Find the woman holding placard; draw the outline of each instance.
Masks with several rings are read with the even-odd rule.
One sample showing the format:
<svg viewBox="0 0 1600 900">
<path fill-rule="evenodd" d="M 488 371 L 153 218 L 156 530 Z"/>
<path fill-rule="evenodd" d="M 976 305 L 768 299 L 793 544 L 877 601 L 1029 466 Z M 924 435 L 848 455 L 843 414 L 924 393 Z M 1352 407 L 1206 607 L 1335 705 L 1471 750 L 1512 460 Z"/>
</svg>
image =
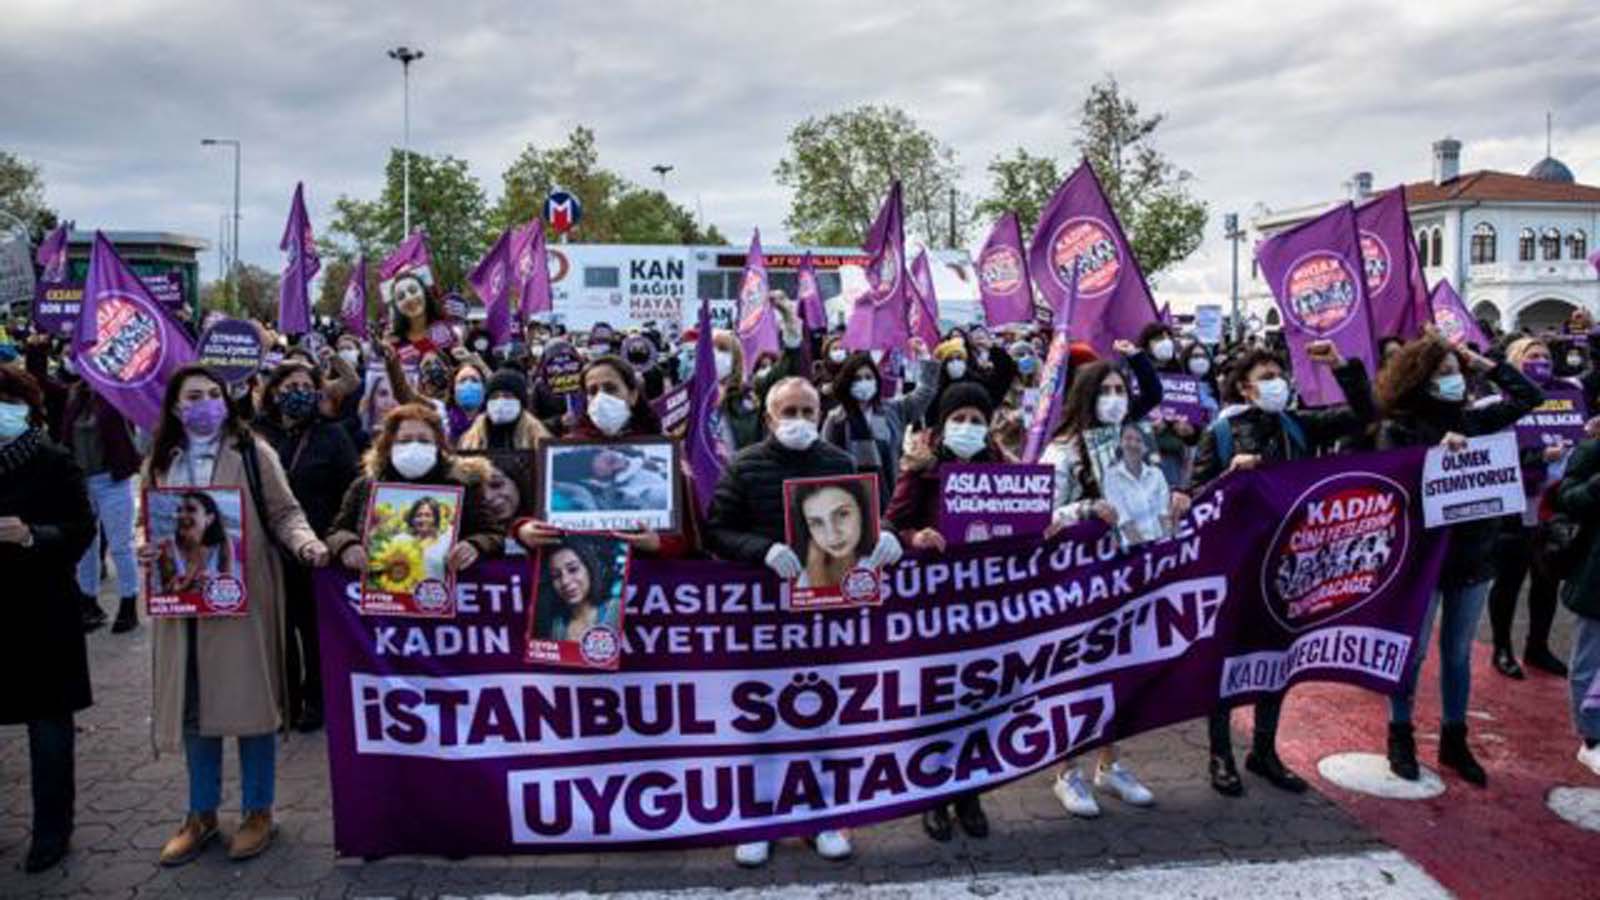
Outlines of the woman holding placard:
<svg viewBox="0 0 1600 900">
<path fill-rule="evenodd" d="M 223 383 L 204 368 L 188 365 L 170 379 L 143 480 L 148 487 L 233 488 L 243 493 L 245 616 L 164 618 L 153 621 L 153 738 L 158 749 L 184 749 L 189 779 L 189 812 L 181 826 L 159 853 L 162 865 L 177 865 L 193 860 L 218 833 L 223 737 L 238 737 L 243 818 L 228 851 L 233 860 L 261 854 L 271 843 L 277 732 L 284 722 L 284 575 L 274 543 L 306 565 L 325 565 L 328 555 L 292 493 L 276 452 L 241 421 Z M 148 543 L 138 550 L 139 561 L 149 570 L 160 562 L 161 549 Z"/>
</svg>

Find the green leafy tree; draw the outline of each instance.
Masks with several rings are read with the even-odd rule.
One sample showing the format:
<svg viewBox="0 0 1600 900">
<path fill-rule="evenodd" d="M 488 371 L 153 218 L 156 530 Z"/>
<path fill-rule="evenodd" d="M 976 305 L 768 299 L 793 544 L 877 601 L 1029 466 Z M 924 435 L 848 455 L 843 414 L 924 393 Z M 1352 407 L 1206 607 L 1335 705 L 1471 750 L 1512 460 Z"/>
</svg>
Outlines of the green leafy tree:
<svg viewBox="0 0 1600 900">
<path fill-rule="evenodd" d="M 446 289 L 460 286 L 487 246 L 485 242 L 487 205 L 485 194 L 463 160 L 447 155 L 436 157 L 411 153 L 411 181 L 412 227 L 426 229 L 436 278 Z M 404 239 L 404 151 L 394 150 L 387 163 L 385 186 L 378 200 L 368 201 L 342 196 L 334 202 L 334 216 L 323 245 L 334 258 L 352 259 L 355 253 L 365 253 L 374 268 L 390 250 Z"/>
<path fill-rule="evenodd" d="M 872 105 L 803 120 L 789 133 L 789 151 L 773 172 L 778 182 L 794 192 L 786 224 L 797 242 L 831 245 L 853 245 L 862 243 L 893 180 L 902 181 L 908 235 L 918 236 L 932 247 L 950 244 L 950 215 L 955 207 L 957 244 L 961 242 L 970 217 L 970 203 L 957 188 L 960 172 L 955 152 L 898 108 Z"/>
<path fill-rule="evenodd" d="M 202 285 L 200 298 L 202 311 L 216 310 L 235 318 L 253 319 L 271 324 L 277 323 L 280 275 L 250 263 L 241 263 L 238 270 L 239 288 L 237 297 L 229 293 L 226 281 L 213 281 Z"/>
<path fill-rule="evenodd" d="M 56 212 L 47 205 L 44 198 L 45 185 L 38 166 L 8 151 L 0 150 L 0 210 L 11 214 L 22 220 L 29 230 L 31 240 L 36 243 L 59 223 Z"/>
<path fill-rule="evenodd" d="M 976 211 L 981 220 L 991 221 L 1008 211 L 1016 212 L 1025 235 L 1035 226 L 1044 207 L 1063 179 L 1057 160 L 1047 156 L 1034 156 L 1019 146 L 1009 158 L 996 157 L 988 166 L 991 179 L 991 195 L 977 204 Z"/>
</svg>

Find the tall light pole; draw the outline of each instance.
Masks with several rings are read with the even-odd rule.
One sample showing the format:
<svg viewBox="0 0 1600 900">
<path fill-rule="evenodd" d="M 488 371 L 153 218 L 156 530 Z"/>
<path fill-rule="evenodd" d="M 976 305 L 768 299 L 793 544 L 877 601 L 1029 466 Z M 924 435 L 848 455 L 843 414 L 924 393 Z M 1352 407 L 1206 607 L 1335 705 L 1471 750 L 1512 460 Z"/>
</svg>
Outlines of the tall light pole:
<svg viewBox="0 0 1600 900">
<path fill-rule="evenodd" d="M 231 298 L 238 300 L 238 283 L 237 279 L 240 213 L 240 172 L 242 151 L 241 142 L 237 139 L 226 139 L 204 138 L 201 142 L 202 146 L 230 146 L 234 151 L 234 173 L 232 251 L 228 274 Z"/>
<path fill-rule="evenodd" d="M 424 52 L 403 45 L 388 51 L 388 56 L 402 63 L 404 87 L 404 136 L 403 185 L 403 229 L 405 237 L 411 234 L 410 222 L 409 183 L 410 151 L 409 116 L 409 67 L 411 63 L 424 58 Z"/>
<path fill-rule="evenodd" d="M 676 167 L 668 164 L 655 164 L 651 168 L 660 178 L 663 193 L 665 193 L 667 175 Z"/>
<path fill-rule="evenodd" d="M 1242 339 L 1243 324 L 1240 308 L 1238 254 L 1240 240 L 1244 238 L 1244 233 L 1238 228 L 1238 213 L 1227 213 L 1224 217 L 1225 236 L 1231 243 L 1232 270 L 1231 277 L 1231 316 L 1235 342 Z"/>
</svg>

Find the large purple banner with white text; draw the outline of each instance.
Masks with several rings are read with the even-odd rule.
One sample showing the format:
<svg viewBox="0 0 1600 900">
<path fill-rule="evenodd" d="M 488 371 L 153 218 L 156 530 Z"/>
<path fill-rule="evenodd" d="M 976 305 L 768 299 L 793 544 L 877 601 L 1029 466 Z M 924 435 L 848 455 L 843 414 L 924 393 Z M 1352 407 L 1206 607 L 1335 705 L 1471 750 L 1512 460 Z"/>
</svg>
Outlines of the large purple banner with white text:
<svg viewBox="0 0 1600 900">
<path fill-rule="evenodd" d="M 1200 495 L 1174 536 L 1124 552 L 1102 524 L 1086 523 L 1044 541 L 1032 536 L 910 556 L 885 572 L 882 606 L 801 613 L 785 611 L 785 590 L 767 570 L 713 562 L 635 560 L 628 575 L 623 664 L 618 672 L 564 670 L 523 664 L 528 599 L 536 586 L 526 560 L 490 560 L 461 575 L 456 619 L 425 621 L 356 615 L 356 586 L 344 572 L 318 574 L 336 850 L 344 855 L 535 853 L 726 844 L 885 821 L 1047 769 L 1066 755 L 1184 720 L 1306 680 L 1342 681 L 1389 693 L 1399 684 L 1440 569 L 1447 530 L 1424 531 L 1418 494 L 1422 449 L 1300 462 L 1227 475 Z"/>
</svg>

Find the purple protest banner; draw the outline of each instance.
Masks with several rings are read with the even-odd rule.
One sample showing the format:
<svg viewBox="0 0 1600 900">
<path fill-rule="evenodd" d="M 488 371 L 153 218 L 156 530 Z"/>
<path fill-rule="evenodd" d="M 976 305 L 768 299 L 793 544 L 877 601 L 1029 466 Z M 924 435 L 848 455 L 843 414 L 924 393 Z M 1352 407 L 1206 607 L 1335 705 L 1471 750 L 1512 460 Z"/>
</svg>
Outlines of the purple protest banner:
<svg viewBox="0 0 1600 900">
<path fill-rule="evenodd" d="M 50 282 L 42 280 L 37 282 L 30 317 L 35 331 L 68 338 L 74 332 L 79 316 L 84 290 L 84 282 Z M 172 312 L 184 303 L 183 277 L 180 273 L 170 271 L 137 276 L 150 295 L 163 309 Z"/>
<path fill-rule="evenodd" d="M 660 420 L 662 433 L 673 433 L 689 419 L 692 381 L 680 384 L 650 402 L 652 409 Z"/>
<path fill-rule="evenodd" d="M 1540 449 L 1564 443 L 1570 447 L 1586 439 L 1585 424 L 1590 416 L 1584 389 L 1581 385 L 1565 378 L 1556 378 L 1540 385 L 1545 401 L 1514 424 L 1518 447 L 1524 450 Z"/>
<path fill-rule="evenodd" d="M 797 294 L 796 299 L 800 316 L 804 327 L 809 332 L 818 332 L 827 330 L 827 315 L 815 269 L 812 253 L 808 250 L 802 257 L 797 274 Z"/>
<path fill-rule="evenodd" d="M 1400 688 L 1443 559 L 1446 532 L 1423 529 L 1417 492 L 1423 449 L 1301 461 L 1225 476 L 1199 495 L 1174 536 L 1121 552 L 1102 522 L 1080 523 L 1047 540 L 1027 536 L 910 555 L 884 572 L 883 605 L 801 615 L 786 611 L 787 589 L 762 566 L 636 558 L 628 574 L 620 670 L 598 674 L 523 663 L 532 596 L 525 561 L 493 560 L 463 572 L 456 589 L 457 617 L 449 622 L 358 616 L 351 574 L 331 567 L 316 572 L 336 853 L 351 857 L 418 853 L 450 856 L 675 848 L 774 839 L 891 820 L 1047 769 L 1065 757 L 1314 680 L 1343 682 L 1390 694 Z"/>
<path fill-rule="evenodd" d="M 1029 270 L 1041 293 L 1048 298 L 1055 319 L 1067 318 L 1072 339 L 1089 343 L 1100 356 L 1110 358 L 1115 339 L 1134 339 L 1144 326 L 1159 320 L 1151 293 L 1114 212 L 1089 163 L 1085 160 L 1061 185 L 1041 215 L 1029 249 Z M 1065 317 L 1061 308 L 1067 303 L 1071 273 L 1076 261 L 1080 267 L 1075 297 Z"/>
<path fill-rule="evenodd" d="M 392 252 L 382 262 L 379 269 L 379 280 L 388 280 L 404 271 L 420 269 L 431 270 L 431 260 L 425 231 L 419 229 L 410 235 Z"/>
<path fill-rule="evenodd" d="M 940 481 L 938 531 L 951 546 L 1012 537 L 1042 534 L 1050 523 L 1054 498 L 1054 467 L 1047 465 L 1006 464 L 964 464 L 944 463 L 939 467 Z"/>
<path fill-rule="evenodd" d="M 488 332 L 493 347 L 497 349 L 507 346 L 511 339 L 511 323 L 510 292 L 512 276 L 511 234 L 503 230 L 499 237 L 467 277 L 468 282 L 485 304 L 484 328 Z"/>
<path fill-rule="evenodd" d="M 75 223 L 63 222 L 48 233 L 37 249 L 34 260 L 42 269 L 39 280 L 43 282 L 59 283 L 67 281 L 68 263 L 68 236 Z"/>
<path fill-rule="evenodd" d="M 1422 278 L 1402 185 L 1357 208 L 1356 217 L 1366 290 L 1371 310 L 1372 327 L 1376 337 L 1396 336 L 1408 341 L 1418 337 L 1431 316 L 1427 292 L 1416 290 Z"/>
<path fill-rule="evenodd" d="M 1070 356 L 1069 315 L 1056 315 L 1052 327 L 1052 337 L 1040 374 L 1039 387 L 1034 396 L 1034 403 L 1021 461 L 1030 464 L 1038 461 L 1044 448 L 1053 437 L 1061 419 L 1061 408 L 1068 385 Z M 1078 268 L 1076 262 L 1068 268 L 1068 288 L 1061 308 L 1070 311 L 1076 299 L 1077 273 Z"/>
<path fill-rule="evenodd" d="M 1183 421 L 1196 430 L 1205 428 L 1212 418 L 1212 407 L 1206 403 L 1201 380 L 1195 376 L 1178 373 L 1161 372 L 1159 376 L 1163 387 L 1162 400 L 1153 415 L 1167 421 Z"/>
<path fill-rule="evenodd" d="M 1374 337 L 1353 207 L 1346 202 L 1324 214 L 1260 242 L 1255 253 L 1282 316 L 1284 332 L 1290 351 L 1296 385 L 1303 404 L 1315 407 L 1345 403 L 1345 399 L 1329 367 L 1313 364 L 1305 351 L 1309 344 L 1323 340 L 1331 341 L 1347 359 L 1361 359 L 1369 371 L 1376 371 Z"/>
<path fill-rule="evenodd" d="M 722 431 L 721 391 L 716 369 L 709 299 L 702 299 L 698 319 L 693 373 L 690 382 L 690 404 L 687 430 L 684 438 L 687 457 L 692 474 L 691 482 L 702 516 L 709 511 L 715 487 L 730 456 Z"/>
<path fill-rule="evenodd" d="M 902 349 L 909 335 L 907 328 L 907 307 L 909 296 L 904 244 L 902 190 L 900 182 L 894 181 L 862 249 L 870 258 L 865 271 L 869 289 L 855 300 L 847 322 L 842 342 L 847 349 L 895 351 Z"/>
<path fill-rule="evenodd" d="M 979 291 L 987 326 L 994 327 L 1005 324 L 1030 322 L 1034 317 L 1032 289 L 1027 270 L 1019 221 L 1016 212 L 1007 212 L 996 221 L 979 255 L 976 266 Z"/>
<path fill-rule="evenodd" d="M 204 366 L 226 383 L 237 384 L 244 382 L 261 371 L 265 349 L 260 330 L 253 322 L 223 317 L 208 324 L 197 343 L 196 362 Z"/>
<path fill-rule="evenodd" d="M 921 339 L 928 348 L 936 347 L 940 341 L 940 334 L 937 299 L 926 249 L 923 249 L 913 262 L 910 270 L 911 282 L 911 302 L 909 320 L 909 328 L 912 336 Z"/>
<path fill-rule="evenodd" d="M 1441 337 L 1453 347 L 1459 347 L 1465 344 L 1474 344 L 1481 351 L 1489 349 L 1492 344 L 1475 318 L 1469 312 L 1448 279 L 1444 279 L 1435 285 L 1430 296 L 1431 318 Z"/>
<path fill-rule="evenodd" d="M 363 339 L 369 336 L 366 280 L 367 264 L 365 255 L 359 255 L 352 267 L 341 302 L 341 319 L 346 332 Z"/>
<path fill-rule="evenodd" d="M 736 331 L 741 343 L 744 373 L 747 378 L 755 367 L 757 359 L 762 353 L 779 353 L 780 339 L 777 313 L 768 296 L 769 279 L 760 241 L 759 229 L 755 229 L 749 247 L 738 293 L 739 304 Z"/>
<path fill-rule="evenodd" d="M 304 201 L 302 183 L 297 183 L 279 246 L 280 250 L 288 254 L 280 281 L 279 294 L 278 328 L 281 333 L 288 335 L 303 334 L 311 330 L 310 300 L 308 294 L 308 284 L 320 269 L 320 258 L 316 250 L 313 232 Z"/>
<path fill-rule="evenodd" d="M 102 232 L 96 231 L 90 258 L 87 279 L 72 344 L 73 359 L 82 377 L 130 422 L 150 431 L 159 423 L 163 392 L 172 373 L 195 359 L 195 349 L 189 337 L 152 296 L 146 287 L 126 266 Z"/>
<path fill-rule="evenodd" d="M 553 313 L 553 306 L 543 220 L 537 217 L 516 231 L 512 246 L 512 257 L 519 289 L 518 322 L 525 326 L 535 315 Z"/>
</svg>

